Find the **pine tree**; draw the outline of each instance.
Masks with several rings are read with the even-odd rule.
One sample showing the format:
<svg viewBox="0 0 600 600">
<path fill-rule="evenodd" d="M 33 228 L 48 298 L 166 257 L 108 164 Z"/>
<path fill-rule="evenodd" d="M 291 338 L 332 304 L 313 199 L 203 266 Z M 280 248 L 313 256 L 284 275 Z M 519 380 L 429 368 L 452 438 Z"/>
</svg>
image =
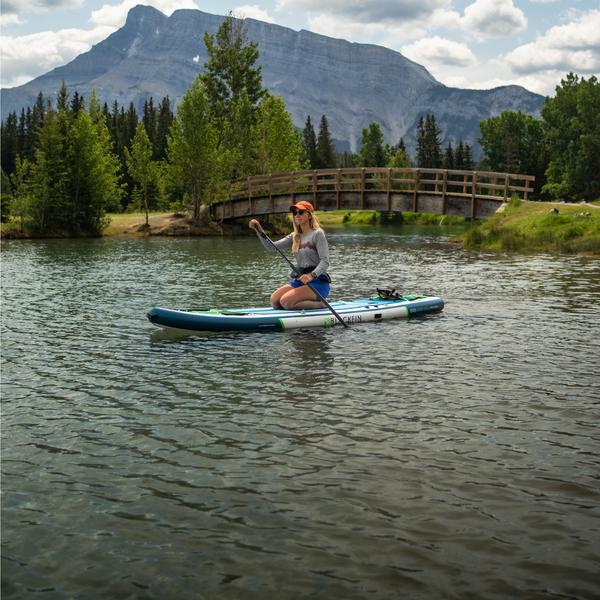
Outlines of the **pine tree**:
<svg viewBox="0 0 600 600">
<path fill-rule="evenodd" d="M 146 226 L 149 226 L 149 194 L 151 186 L 158 178 L 157 164 L 152 159 L 153 150 L 144 124 L 140 123 L 136 130 L 136 134 L 132 142 L 132 148 L 131 153 L 125 148 L 125 154 L 129 172 L 135 181 L 138 183 L 144 202 L 146 217 Z"/>
<path fill-rule="evenodd" d="M 19 135 L 18 122 L 16 112 L 12 111 L 9 115 L 5 123 L 2 123 L 1 130 L 1 168 L 8 176 L 12 175 L 15 171 L 16 166 L 15 162 L 19 149 Z"/>
<path fill-rule="evenodd" d="M 310 115 L 308 115 L 303 132 L 303 156 L 304 162 L 308 163 L 308 169 L 317 169 L 316 165 L 318 164 L 317 149 L 317 139 Z"/>
<path fill-rule="evenodd" d="M 361 166 L 366 167 L 385 167 L 387 162 L 383 146 L 383 135 L 378 123 L 372 122 L 368 128 L 363 128 L 362 130 L 360 156 L 361 156 Z"/>
<path fill-rule="evenodd" d="M 217 124 L 212 117 L 210 103 L 202 76 L 198 74 L 191 88 L 187 90 L 178 106 L 177 117 L 174 122 L 168 142 L 169 178 L 174 184 L 183 184 L 190 193 L 192 198 L 194 219 L 199 219 L 201 204 L 210 202 L 216 185 L 224 179 L 224 175 L 229 172 L 230 167 L 228 163 L 230 156 L 228 152 L 218 148 L 219 133 L 217 129 Z"/>
<path fill-rule="evenodd" d="M 71 109 L 75 118 L 78 115 L 79 111 L 85 108 L 85 103 L 83 97 L 80 96 L 76 90 L 71 101 Z"/>
<path fill-rule="evenodd" d="M 251 106 L 255 107 L 267 91 L 262 87 L 262 66 L 253 67 L 259 57 L 258 44 L 255 40 L 248 41 L 244 20 L 237 18 L 230 12 L 219 28 L 215 36 L 205 32 L 204 39 L 208 60 L 204 65 L 204 71 L 201 76 L 212 114 L 219 122 L 226 121 L 232 122 L 232 105 L 239 104 L 240 98 L 244 89 Z"/>
<path fill-rule="evenodd" d="M 319 132 L 317 138 L 317 166 L 314 168 L 321 169 L 329 169 L 337 167 L 337 163 L 335 151 L 331 135 L 328 129 L 328 122 L 326 116 L 322 115 L 319 127 Z"/>
<path fill-rule="evenodd" d="M 440 138 L 441 130 L 437 125 L 434 115 L 427 114 L 424 121 L 421 115 L 417 129 L 417 166 L 424 168 L 441 168 L 442 164 L 442 152 L 441 148 L 442 142 Z"/>
<path fill-rule="evenodd" d="M 165 96 L 159 106 L 157 118 L 156 132 L 155 141 L 153 145 L 153 158 L 158 161 L 166 159 L 167 143 L 167 137 L 174 120 L 174 116 L 170 106 L 170 101 L 168 96 Z"/>
<path fill-rule="evenodd" d="M 449 141 L 444 153 L 443 166 L 444 169 L 451 170 L 455 169 L 455 160 L 454 153 L 451 142 Z"/>
</svg>

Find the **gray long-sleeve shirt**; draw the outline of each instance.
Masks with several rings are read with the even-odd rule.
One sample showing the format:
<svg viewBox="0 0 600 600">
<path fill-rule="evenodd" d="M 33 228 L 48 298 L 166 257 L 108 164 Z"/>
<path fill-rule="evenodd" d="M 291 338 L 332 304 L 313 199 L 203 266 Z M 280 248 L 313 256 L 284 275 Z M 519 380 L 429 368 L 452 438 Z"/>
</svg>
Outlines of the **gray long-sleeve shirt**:
<svg viewBox="0 0 600 600">
<path fill-rule="evenodd" d="M 309 267 L 315 267 L 313 272 L 317 277 L 326 272 L 329 266 L 329 252 L 327 240 L 323 229 L 316 229 L 302 235 L 299 251 L 294 253 L 297 263 L 298 268 L 302 270 Z M 293 233 L 273 243 L 281 251 L 292 247 L 293 243 Z M 270 251 L 274 252 L 275 250 L 271 244 L 260 236 L 259 238 L 265 247 Z M 296 274 L 292 272 L 292 277 L 297 278 Z"/>
</svg>

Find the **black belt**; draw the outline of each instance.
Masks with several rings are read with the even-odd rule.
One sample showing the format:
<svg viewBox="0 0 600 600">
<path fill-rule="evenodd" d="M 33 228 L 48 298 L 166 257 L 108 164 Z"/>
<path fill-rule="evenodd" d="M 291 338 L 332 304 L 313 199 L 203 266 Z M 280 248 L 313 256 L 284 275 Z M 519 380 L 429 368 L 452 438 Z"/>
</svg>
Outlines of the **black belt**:
<svg viewBox="0 0 600 600">
<path fill-rule="evenodd" d="M 299 270 L 302 271 L 302 274 L 312 273 L 317 267 L 315 266 L 311 266 L 313 267 L 298 267 Z M 321 280 L 322 282 L 331 283 L 331 279 L 329 275 L 326 273 L 322 273 L 317 279 Z"/>
</svg>

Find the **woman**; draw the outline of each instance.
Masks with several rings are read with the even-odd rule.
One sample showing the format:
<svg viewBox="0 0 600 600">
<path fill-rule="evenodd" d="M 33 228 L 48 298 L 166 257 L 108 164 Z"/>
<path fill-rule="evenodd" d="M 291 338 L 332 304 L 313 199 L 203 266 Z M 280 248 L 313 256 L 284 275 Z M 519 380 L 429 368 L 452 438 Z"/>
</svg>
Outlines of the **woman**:
<svg viewBox="0 0 600 600">
<path fill-rule="evenodd" d="M 325 234 L 314 214 L 314 207 L 308 202 L 302 201 L 289 207 L 293 214 L 294 232 L 273 244 L 281 251 L 291 247 L 297 261 L 298 268 L 303 274 L 297 279 L 291 281 L 274 292 L 271 297 L 271 306 L 276 309 L 295 310 L 323 308 L 324 304 L 306 284 L 310 283 L 324 299 L 329 295 L 330 288 L 329 284 L 330 279 L 326 272 L 329 265 L 329 251 Z M 269 251 L 275 251 L 270 242 L 259 236 L 261 241 Z M 249 226 L 257 231 L 258 222 L 254 219 L 250 221 Z"/>
</svg>

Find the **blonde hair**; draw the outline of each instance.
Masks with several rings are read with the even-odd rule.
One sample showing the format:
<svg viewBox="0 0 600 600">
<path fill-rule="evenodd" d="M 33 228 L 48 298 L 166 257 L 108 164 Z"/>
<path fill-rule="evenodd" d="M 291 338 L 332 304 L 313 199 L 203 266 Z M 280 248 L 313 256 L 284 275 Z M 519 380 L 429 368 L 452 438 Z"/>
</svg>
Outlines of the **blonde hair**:
<svg viewBox="0 0 600 600">
<path fill-rule="evenodd" d="M 295 221 L 293 222 L 294 228 L 294 232 L 293 241 L 292 252 L 298 252 L 300 246 L 302 235 L 302 231 Z M 318 220 L 315 214 L 309 211 L 311 227 L 312 230 L 322 229 L 321 225 Z"/>
</svg>

